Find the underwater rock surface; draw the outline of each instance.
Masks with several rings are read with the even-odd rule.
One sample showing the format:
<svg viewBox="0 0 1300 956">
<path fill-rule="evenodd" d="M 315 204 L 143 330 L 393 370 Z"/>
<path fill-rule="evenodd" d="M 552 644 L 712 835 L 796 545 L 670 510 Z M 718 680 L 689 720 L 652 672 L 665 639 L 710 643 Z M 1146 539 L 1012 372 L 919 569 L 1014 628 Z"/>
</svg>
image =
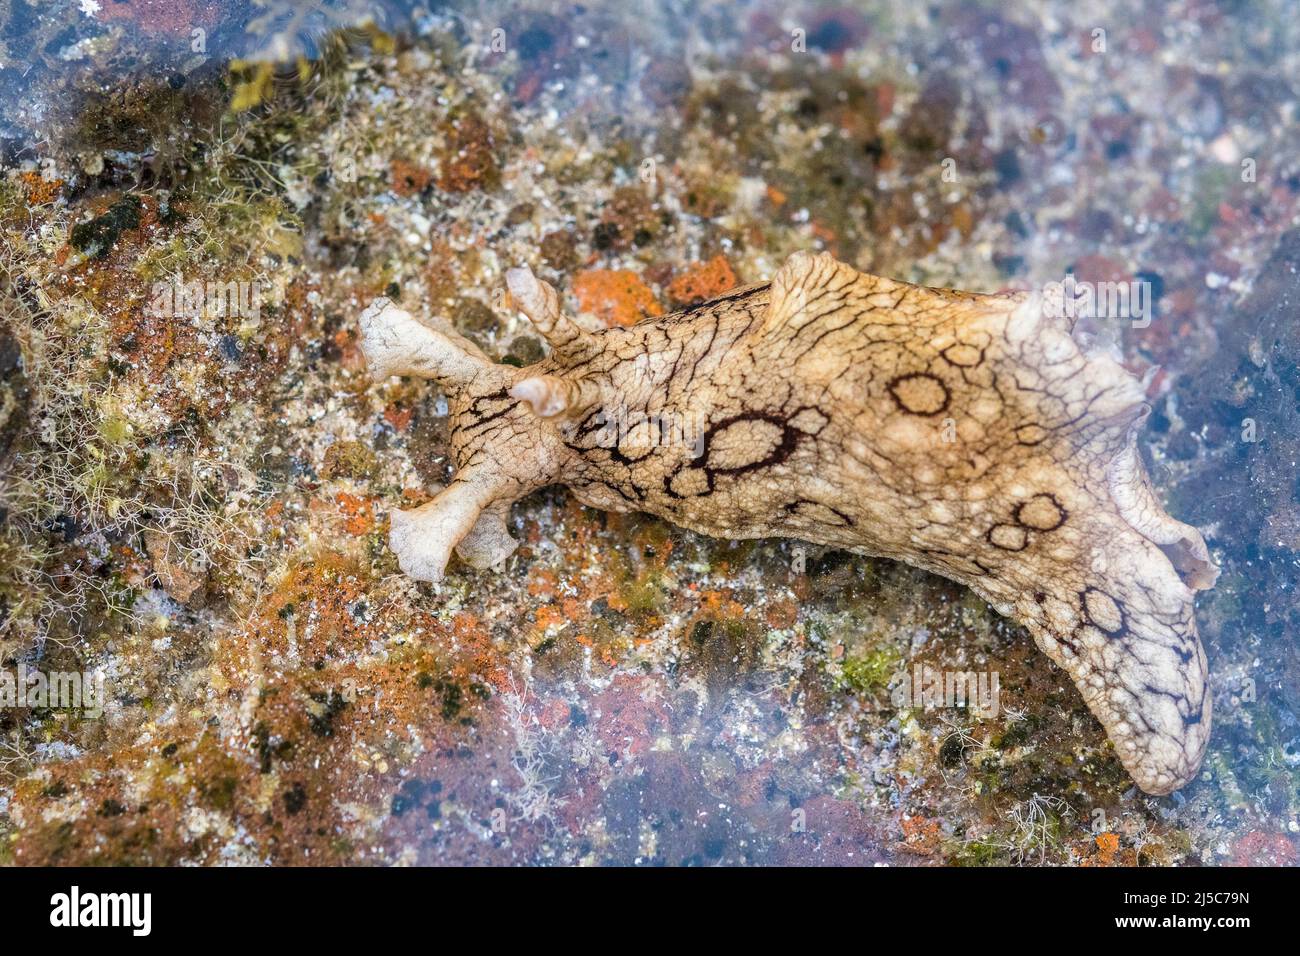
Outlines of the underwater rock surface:
<svg viewBox="0 0 1300 956">
<path fill-rule="evenodd" d="M 0 670 L 102 676 L 102 711 L 43 705 L 0 709 L 0 859 L 7 863 L 1087 864 L 1294 863 L 1299 832 L 1300 564 L 1300 156 L 1295 96 L 1300 30 L 1283 4 L 1185 3 L 1170 11 L 1032 3 L 1008 12 L 964 4 L 784 6 L 651 5 L 632 18 L 614 4 L 531 9 L 477 5 L 430 14 L 402 4 L 328 3 L 307 23 L 276 2 L 100 5 L 12 3 L 0 4 L 5 113 L 0 131 Z M 1223 576 L 1197 603 L 1217 709 L 1206 761 L 1196 780 L 1171 798 L 1138 793 L 1069 679 L 971 592 L 916 570 L 789 541 L 712 541 L 643 516 L 596 513 L 557 488 L 528 495 L 508 518 L 520 549 L 498 574 L 454 563 L 438 588 L 406 580 L 385 544 L 390 513 L 425 501 L 448 480 L 446 403 L 435 386 L 407 378 L 371 385 L 357 343 L 356 316 L 380 294 L 437 318 L 503 363 L 530 365 L 546 348 L 503 298 L 505 269 L 523 263 L 560 288 L 567 309 L 589 324 L 628 324 L 770 276 L 791 251 L 814 248 L 903 281 L 992 292 L 1062 281 L 1144 283 L 1155 301 L 1148 322 L 1099 318 L 1090 332 L 1148 384 L 1147 466 L 1172 515 L 1202 528 Z M 997 713 L 900 700 L 915 675 L 997 675 Z"/>
</svg>

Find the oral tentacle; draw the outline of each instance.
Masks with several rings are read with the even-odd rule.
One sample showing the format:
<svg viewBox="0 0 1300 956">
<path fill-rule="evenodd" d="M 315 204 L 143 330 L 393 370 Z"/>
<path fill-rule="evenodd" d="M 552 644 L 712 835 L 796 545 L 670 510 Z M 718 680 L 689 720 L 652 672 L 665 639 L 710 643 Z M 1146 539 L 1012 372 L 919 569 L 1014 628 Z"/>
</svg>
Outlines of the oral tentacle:
<svg viewBox="0 0 1300 956">
<path fill-rule="evenodd" d="M 467 468 L 458 473 L 451 483 L 430 501 L 416 508 L 395 512 L 390 515 L 389 544 L 403 572 L 418 580 L 434 583 L 441 581 L 453 550 L 472 533 L 488 505 L 503 495 L 503 484 L 497 476 L 479 469 Z M 487 526 L 478 538 L 470 541 L 469 552 L 476 557 L 485 556 L 485 546 L 501 545 L 499 539 L 493 540 L 494 530 Z"/>
<path fill-rule="evenodd" d="M 503 369 L 486 359 L 478 349 L 462 337 L 430 328 L 386 298 L 381 298 L 372 303 L 360 316 L 361 346 L 372 378 L 378 381 L 394 375 L 409 376 L 435 380 L 447 388 L 464 388 L 476 382 L 504 381 L 505 375 Z"/>
</svg>

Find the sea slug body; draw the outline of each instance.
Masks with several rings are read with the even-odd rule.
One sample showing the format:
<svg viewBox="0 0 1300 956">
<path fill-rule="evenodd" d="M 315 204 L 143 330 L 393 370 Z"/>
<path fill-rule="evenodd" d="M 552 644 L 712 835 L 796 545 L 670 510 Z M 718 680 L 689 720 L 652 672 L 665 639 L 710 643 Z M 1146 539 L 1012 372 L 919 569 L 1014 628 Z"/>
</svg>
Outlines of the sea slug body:
<svg viewBox="0 0 1300 956">
<path fill-rule="evenodd" d="M 1041 650 L 1069 673 L 1139 787 L 1163 795 L 1188 783 L 1200 766 L 1210 730 L 1211 697 L 1193 613 L 1194 590 L 1212 587 L 1218 572 L 1198 531 L 1166 515 L 1150 486 L 1134 441 L 1148 410 L 1139 382 L 1111 357 L 1084 354 L 1066 318 L 1055 318 L 1037 297 L 1019 293 L 987 295 L 919 287 L 859 272 L 825 254 L 796 253 L 768 283 L 741 288 L 689 309 L 629 326 L 591 332 L 562 313 L 557 292 L 524 268 L 506 274 L 512 299 L 551 345 L 549 357 L 523 370 L 491 362 L 471 343 L 447 329 L 435 329 L 381 298 L 360 317 L 364 351 L 374 376 L 413 375 L 437 380 L 448 394 L 455 478 L 433 501 L 392 516 L 390 543 L 405 573 L 424 581 L 440 580 L 453 549 L 470 565 L 485 569 L 515 550 L 505 522 L 512 502 L 541 486 L 562 482 L 587 506 L 648 512 L 695 531 L 724 538 L 790 537 L 905 562 L 968 585 L 1002 614 L 1024 624 Z"/>
</svg>

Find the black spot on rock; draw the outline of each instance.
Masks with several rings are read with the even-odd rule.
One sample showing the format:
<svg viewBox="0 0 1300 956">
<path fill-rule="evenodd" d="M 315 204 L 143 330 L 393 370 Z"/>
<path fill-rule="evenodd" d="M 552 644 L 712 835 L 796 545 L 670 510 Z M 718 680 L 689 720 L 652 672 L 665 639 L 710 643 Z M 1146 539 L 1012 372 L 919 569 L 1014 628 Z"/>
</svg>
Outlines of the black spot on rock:
<svg viewBox="0 0 1300 956">
<path fill-rule="evenodd" d="M 140 227 L 141 219 L 141 200 L 135 196 L 127 196 L 117 202 L 104 214 L 88 222 L 79 224 L 73 227 L 70 238 L 73 247 L 93 258 L 102 258 L 109 252 L 123 232 Z"/>
<path fill-rule="evenodd" d="M 305 789 L 301 783 L 295 782 L 284 795 L 284 800 L 286 812 L 290 815 L 295 815 L 305 807 L 307 801 L 307 797 Z"/>
</svg>

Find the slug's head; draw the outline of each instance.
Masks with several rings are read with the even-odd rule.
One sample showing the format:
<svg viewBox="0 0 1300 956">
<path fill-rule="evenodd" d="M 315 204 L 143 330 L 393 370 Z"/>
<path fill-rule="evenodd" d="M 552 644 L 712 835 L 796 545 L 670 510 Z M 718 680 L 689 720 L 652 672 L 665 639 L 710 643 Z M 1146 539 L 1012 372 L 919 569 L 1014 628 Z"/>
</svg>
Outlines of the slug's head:
<svg viewBox="0 0 1300 956">
<path fill-rule="evenodd" d="M 567 356 L 590 345 L 589 335 L 559 313 L 557 292 L 524 270 L 512 270 L 508 277 L 513 298 L 551 342 L 555 355 L 528 370 L 491 362 L 474 344 L 447 326 L 439 328 L 419 320 L 384 297 L 373 302 L 360 316 L 361 346 L 375 380 L 403 374 L 437 381 L 447 396 L 451 414 L 451 451 L 458 470 L 450 484 L 427 505 L 391 515 L 390 543 L 404 572 L 420 580 L 440 581 L 453 547 L 463 560 L 475 567 L 488 567 L 505 559 L 516 547 L 505 526 L 510 506 L 521 495 L 557 480 L 571 456 L 557 423 L 571 419 L 600 401 L 600 389 L 592 380 L 555 374 Z"/>
</svg>

